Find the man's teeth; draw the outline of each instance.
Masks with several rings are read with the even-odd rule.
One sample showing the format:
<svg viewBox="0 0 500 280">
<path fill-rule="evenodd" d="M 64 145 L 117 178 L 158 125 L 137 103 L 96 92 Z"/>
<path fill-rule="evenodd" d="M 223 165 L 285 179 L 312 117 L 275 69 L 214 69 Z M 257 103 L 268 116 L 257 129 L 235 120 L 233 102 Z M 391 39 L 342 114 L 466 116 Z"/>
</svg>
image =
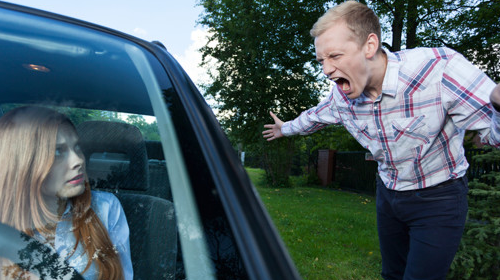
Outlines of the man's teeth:
<svg viewBox="0 0 500 280">
<path fill-rule="evenodd" d="M 346 82 L 343 83 L 343 88 L 341 88 L 345 91 L 350 90 L 350 87 L 348 83 Z"/>
<path fill-rule="evenodd" d="M 350 85 L 348 81 L 344 79 L 344 80 L 340 81 L 342 82 L 342 89 L 343 91 L 347 91 L 350 90 Z M 341 78 L 339 77 L 335 77 L 337 78 L 331 78 L 330 80 L 334 82 L 338 82 Z M 336 83 L 338 84 L 340 83 Z"/>
</svg>

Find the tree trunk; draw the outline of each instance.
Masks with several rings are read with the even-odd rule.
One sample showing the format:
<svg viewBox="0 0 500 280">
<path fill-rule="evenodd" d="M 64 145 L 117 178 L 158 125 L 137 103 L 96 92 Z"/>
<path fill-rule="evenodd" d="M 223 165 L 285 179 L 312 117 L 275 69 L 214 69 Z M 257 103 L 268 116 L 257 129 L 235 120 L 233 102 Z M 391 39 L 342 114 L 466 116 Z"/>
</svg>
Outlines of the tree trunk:
<svg viewBox="0 0 500 280">
<path fill-rule="evenodd" d="M 407 38 L 406 43 L 406 47 L 407 49 L 416 47 L 418 45 L 417 38 L 418 16 L 418 4 L 416 0 L 409 0 L 408 4 L 407 21 L 407 32 L 406 36 Z"/>
<path fill-rule="evenodd" d="M 394 9 L 393 13 L 394 17 L 392 24 L 392 47 L 390 51 L 394 52 L 397 51 L 401 50 L 402 40 L 402 35 L 404 23 L 405 11 L 405 0 L 396 0 L 394 4 Z"/>
</svg>

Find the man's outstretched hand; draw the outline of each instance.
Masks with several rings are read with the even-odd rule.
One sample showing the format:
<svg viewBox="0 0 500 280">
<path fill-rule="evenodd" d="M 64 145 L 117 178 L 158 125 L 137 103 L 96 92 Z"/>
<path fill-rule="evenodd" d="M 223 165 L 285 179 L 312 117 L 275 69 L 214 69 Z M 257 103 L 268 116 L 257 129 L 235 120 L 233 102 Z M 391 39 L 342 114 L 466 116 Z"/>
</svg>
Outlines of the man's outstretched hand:
<svg viewBox="0 0 500 280">
<path fill-rule="evenodd" d="M 498 110 L 496 111 L 500 112 L 500 84 L 498 84 L 494 89 L 491 94 L 490 97 L 490 101 L 495 110 Z"/>
<path fill-rule="evenodd" d="M 271 141 L 278 138 L 283 137 L 283 135 L 281 131 L 281 128 L 284 122 L 279 119 L 273 112 L 270 112 L 271 117 L 273 118 L 275 123 L 273 124 L 267 124 L 263 127 L 268 129 L 262 132 L 263 136 L 263 137 L 267 139 L 267 141 Z"/>
</svg>

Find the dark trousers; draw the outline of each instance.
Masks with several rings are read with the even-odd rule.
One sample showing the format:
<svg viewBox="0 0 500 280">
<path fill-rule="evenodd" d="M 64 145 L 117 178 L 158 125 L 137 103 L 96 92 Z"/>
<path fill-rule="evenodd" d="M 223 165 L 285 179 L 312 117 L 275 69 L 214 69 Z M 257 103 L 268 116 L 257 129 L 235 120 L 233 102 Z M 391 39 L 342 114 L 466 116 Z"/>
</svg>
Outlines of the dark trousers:
<svg viewBox="0 0 500 280">
<path fill-rule="evenodd" d="M 381 180 L 377 177 L 377 221 L 380 247 L 382 258 L 382 277 L 387 280 L 399 279 L 412 280 L 445 279 L 450 266 L 458 248 L 463 232 L 468 208 L 467 199 L 467 178 L 450 180 L 434 187 L 421 190 L 409 191 L 393 191 L 386 188 Z"/>
</svg>

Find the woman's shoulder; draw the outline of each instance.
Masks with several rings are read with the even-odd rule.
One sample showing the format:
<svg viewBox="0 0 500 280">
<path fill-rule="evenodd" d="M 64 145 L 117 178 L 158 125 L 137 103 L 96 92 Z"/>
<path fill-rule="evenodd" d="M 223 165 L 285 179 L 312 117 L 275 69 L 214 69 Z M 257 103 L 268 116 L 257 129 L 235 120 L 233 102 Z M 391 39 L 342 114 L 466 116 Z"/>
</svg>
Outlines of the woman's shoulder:
<svg viewBox="0 0 500 280">
<path fill-rule="evenodd" d="M 120 213 L 119 209 L 121 209 L 121 205 L 117 197 L 113 194 L 108 192 L 100 191 L 91 191 L 92 197 L 92 207 L 94 210 L 100 216 L 104 214 L 105 213 L 119 211 Z"/>
<path fill-rule="evenodd" d="M 95 190 L 91 191 L 92 199 L 94 202 L 98 201 L 102 203 L 109 202 L 118 202 L 118 198 L 113 194 L 109 192 L 101 191 L 93 191 Z"/>
</svg>

